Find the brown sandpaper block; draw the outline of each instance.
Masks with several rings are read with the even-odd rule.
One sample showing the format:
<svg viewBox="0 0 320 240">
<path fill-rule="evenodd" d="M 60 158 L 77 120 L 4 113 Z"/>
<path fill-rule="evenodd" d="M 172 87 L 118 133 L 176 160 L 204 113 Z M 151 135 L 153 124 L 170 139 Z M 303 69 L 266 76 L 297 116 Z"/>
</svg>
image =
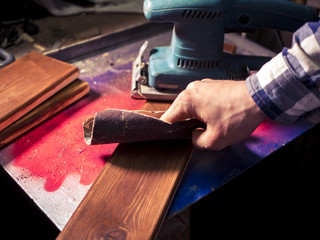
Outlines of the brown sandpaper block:
<svg viewBox="0 0 320 240">
<path fill-rule="evenodd" d="M 0 69 L 0 121 L 0 131 L 4 129 L 33 109 L 73 81 L 79 77 L 79 69 L 75 66 L 35 52 L 31 52 L 16 61 Z"/>
<path fill-rule="evenodd" d="M 0 131 L 0 148 L 4 146 L 21 135 L 63 109 L 76 101 L 88 93 L 90 90 L 89 84 L 87 82 L 77 79 L 48 99 L 16 121 L 6 128 Z"/>
<path fill-rule="evenodd" d="M 205 124 L 195 119 L 190 119 L 173 123 L 172 124 L 159 119 L 164 112 L 165 111 L 150 111 L 140 110 L 134 111 L 114 109 L 107 109 L 96 113 L 94 117 L 90 117 L 83 123 L 84 134 L 84 138 L 87 144 L 91 145 L 113 143 L 140 142 L 144 141 L 161 140 L 188 139 L 192 137 L 192 131 L 198 127 L 205 128 Z"/>
</svg>

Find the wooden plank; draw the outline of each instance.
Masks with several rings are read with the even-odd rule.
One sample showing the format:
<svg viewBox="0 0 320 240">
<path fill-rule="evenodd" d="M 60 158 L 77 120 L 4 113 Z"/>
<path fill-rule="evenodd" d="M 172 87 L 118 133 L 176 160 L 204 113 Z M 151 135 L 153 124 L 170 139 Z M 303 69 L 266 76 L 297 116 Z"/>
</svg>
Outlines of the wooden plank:
<svg viewBox="0 0 320 240">
<path fill-rule="evenodd" d="M 79 75 L 79 71 L 78 68 L 72 65 L 35 52 L 32 52 L 28 54 L 0 70 L 0 122 L 0 131 L 4 129 L 21 117 L 56 93 L 76 79 Z"/>
<path fill-rule="evenodd" d="M 187 165 L 190 156 L 193 150 L 192 144 L 190 140 L 183 140 L 179 141 L 159 141 L 135 143 L 128 143 L 120 144 L 110 159 L 106 164 L 101 174 L 92 186 L 57 239 L 133 239 L 142 240 L 155 238 L 164 219 L 179 182 Z M 143 109 L 146 110 L 166 110 L 170 104 L 162 103 L 151 103 L 147 102 Z"/>
<path fill-rule="evenodd" d="M 41 104 L 0 132 L 0 148 L 21 135 L 63 109 L 79 99 L 89 92 L 90 88 L 88 83 L 84 81 L 78 79 L 73 82 Z"/>
</svg>

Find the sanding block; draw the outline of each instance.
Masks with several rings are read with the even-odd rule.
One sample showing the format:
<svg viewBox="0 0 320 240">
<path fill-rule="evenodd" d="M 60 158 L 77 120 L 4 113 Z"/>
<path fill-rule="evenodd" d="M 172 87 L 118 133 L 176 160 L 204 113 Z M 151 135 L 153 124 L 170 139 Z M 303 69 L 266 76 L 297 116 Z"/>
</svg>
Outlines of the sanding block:
<svg viewBox="0 0 320 240">
<path fill-rule="evenodd" d="M 206 128 L 205 124 L 198 120 L 194 119 L 189 119 L 173 123 L 166 122 L 159 119 L 164 112 L 165 111 L 152 111 L 138 110 L 134 111 L 114 109 L 107 109 L 96 113 L 94 117 L 87 118 L 83 125 L 85 142 L 89 145 L 113 143 L 140 142 L 144 141 L 163 140 L 188 139 L 192 137 L 192 131 L 197 128 Z"/>
</svg>

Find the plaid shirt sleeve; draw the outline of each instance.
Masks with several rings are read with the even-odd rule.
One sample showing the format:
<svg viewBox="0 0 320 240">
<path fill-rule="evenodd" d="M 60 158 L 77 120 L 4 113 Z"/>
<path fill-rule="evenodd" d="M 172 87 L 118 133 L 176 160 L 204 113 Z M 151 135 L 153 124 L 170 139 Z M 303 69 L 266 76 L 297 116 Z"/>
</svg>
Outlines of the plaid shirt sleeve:
<svg viewBox="0 0 320 240">
<path fill-rule="evenodd" d="M 317 22 L 309 22 L 304 25 L 294 33 L 292 46 L 290 49 L 284 48 L 280 53 L 267 63 L 256 73 L 248 77 L 246 80 L 247 87 L 252 97 L 256 103 L 268 118 L 281 123 L 290 123 L 308 118 L 316 112 L 320 110 L 320 21 Z"/>
</svg>

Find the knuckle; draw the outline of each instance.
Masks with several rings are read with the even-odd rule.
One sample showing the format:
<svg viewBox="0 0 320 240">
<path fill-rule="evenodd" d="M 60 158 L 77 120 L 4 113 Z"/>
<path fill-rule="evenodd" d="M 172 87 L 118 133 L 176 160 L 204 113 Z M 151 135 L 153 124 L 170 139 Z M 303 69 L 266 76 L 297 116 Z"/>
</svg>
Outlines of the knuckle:
<svg viewBox="0 0 320 240">
<path fill-rule="evenodd" d="M 194 97 L 194 94 L 192 90 L 188 89 L 183 91 L 178 95 L 177 99 L 178 98 L 181 102 L 189 102 L 187 103 L 191 102 Z"/>
<path fill-rule="evenodd" d="M 187 89 L 194 89 L 198 88 L 201 83 L 201 81 L 197 80 L 195 81 L 193 81 L 188 84 L 186 88 Z"/>
<path fill-rule="evenodd" d="M 189 92 L 191 91 L 184 90 L 179 94 L 173 104 L 174 104 L 175 108 L 179 110 L 180 112 L 184 113 L 188 113 L 190 108 L 191 108 L 193 101 L 193 97 L 192 93 Z"/>
<path fill-rule="evenodd" d="M 202 82 L 210 82 L 215 81 L 213 79 L 209 78 L 205 78 L 200 81 Z"/>
</svg>

